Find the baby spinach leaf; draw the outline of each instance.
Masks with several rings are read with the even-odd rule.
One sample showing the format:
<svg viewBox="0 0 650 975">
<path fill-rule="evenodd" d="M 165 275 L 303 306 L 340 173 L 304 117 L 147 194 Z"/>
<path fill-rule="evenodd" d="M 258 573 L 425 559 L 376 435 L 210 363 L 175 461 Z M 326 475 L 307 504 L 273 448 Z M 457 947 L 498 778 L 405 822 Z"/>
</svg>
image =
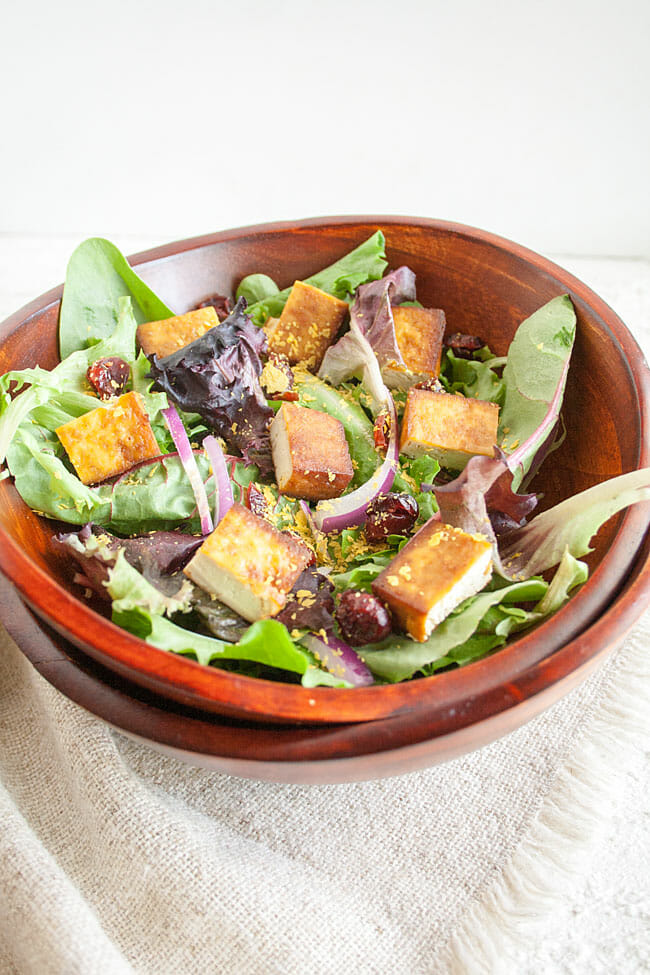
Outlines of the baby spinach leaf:
<svg viewBox="0 0 650 975">
<path fill-rule="evenodd" d="M 118 302 L 121 297 L 128 296 L 133 299 L 133 311 L 137 323 L 168 318 L 174 314 L 141 279 L 115 245 L 105 239 L 92 238 L 79 245 L 72 255 L 68 265 L 59 322 L 59 342 L 61 358 L 110 336 L 114 331 L 118 318 Z"/>
<path fill-rule="evenodd" d="M 265 274 L 251 274 L 242 279 L 237 289 L 235 297 L 237 301 L 243 296 L 249 306 L 278 294 L 279 288 L 272 278 Z"/>
<path fill-rule="evenodd" d="M 558 423 L 576 328 L 576 315 L 570 298 L 566 294 L 554 298 L 539 309 L 520 325 L 510 346 L 504 371 L 505 395 L 499 426 L 498 443 L 509 457 L 508 464 L 514 475 L 512 488 L 515 492 L 526 475 L 533 475 L 551 444 Z"/>
</svg>

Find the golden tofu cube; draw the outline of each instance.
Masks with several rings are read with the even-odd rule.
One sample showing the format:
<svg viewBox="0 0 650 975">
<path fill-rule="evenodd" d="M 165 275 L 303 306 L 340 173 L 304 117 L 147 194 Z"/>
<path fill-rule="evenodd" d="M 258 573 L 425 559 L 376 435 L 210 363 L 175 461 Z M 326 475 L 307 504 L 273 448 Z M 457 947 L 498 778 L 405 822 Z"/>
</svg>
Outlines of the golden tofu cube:
<svg viewBox="0 0 650 975">
<path fill-rule="evenodd" d="M 302 362 L 310 369 L 317 370 L 327 349 L 336 337 L 348 311 L 347 303 L 336 298 L 319 289 L 300 281 L 295 281 L 280 317 L 275 324 L 267 322 L 266 328 L 270 352 L 285 354 L 291 364 Z"/>
<path fill-rule="evenodd" d="M 236 502 L 197 551 L 183 571 L 198 586 L 211 593 L 245 619 L 252 621 L 276 615 L 285 605 L 288 594 L 303 570 L 311 562 L 312 554 L 306 546 L 290 534 L 278 531 L 265 520 Z"/>
<path fill-rule="evenodd" d="M 161 358 L 171 355 L 201 336 L 210 329 L 220 324 L 216 311 L 211 305 L 169 319 L 139 324 L 136 334 L 138 343 L 147 356 L 156 355 Z"/>
<path fill-rule="evenodd" d="M 411 388 L 408 394 L 402 425 L 400 443 L 400 452 L 412 457 L 427 453 L 437 459 L 442 466 L 455 470 L 462 470 L 473 455 L 493 456 L 497 435 L 499 408 L 497 404 L 463 396 Z"/>
<path fill-rule="evenodd" d="M 134 391 L 121 395 L 111 406 L 97 408 L 57 428 L 56 433 L 83 484 L 95 484 L 122 473 L 138 463 L 149 460 L 159 455 L 160 451 L 140 394 Z"/>
<path fill-rule="evenodd" d="M 286 401 L 276 415 L 270 427 L 272 453 L 278 487 L 282 493 L 295 497 L 316 501 L 340 496 L 351 480 L 354 472 L 343 425 L 339 420 L 325 413 Z"/>
<path fill-rule="evenodd" d="M 390 364 L 382 370 L 384 381 L 392 388 L 408 388 L 416 383 L 437 378 L 440 370 L 442 344 L 445 328 L 445 316 L 443 311 L 438 309 L 425 309 L 412 306 L 392 306 L 392 311 L 397 343 L 406 367 Z"/>
<path fill-rule="evenodd" d="M 422 642 L 429 638 L 434 628 L 441 622 L 463 601 L 483 589 L 492 574 L 491 545 L 482 535 L 472 535 L 437 521 L 428 521 L 415 535 L 372 583 L 373 593 L 389 606 L 394 617 L 414 640 Z"/>
</svg>

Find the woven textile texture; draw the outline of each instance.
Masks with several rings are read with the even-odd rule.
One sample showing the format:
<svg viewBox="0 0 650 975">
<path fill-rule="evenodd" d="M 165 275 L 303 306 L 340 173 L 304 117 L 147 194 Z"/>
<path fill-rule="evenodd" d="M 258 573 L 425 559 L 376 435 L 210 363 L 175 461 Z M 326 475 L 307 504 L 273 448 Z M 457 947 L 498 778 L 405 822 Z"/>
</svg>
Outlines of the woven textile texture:
<svg viewBox="0 0 650 975">
<path fill-rule="evenodd" d="M 484 911 L 484 901 L 548 807 L 559 775 L 569 767 L 581 743 L 627 684 L 646 639 L 647 626 L 585 684 L 527 726 L 474 754 L 430 770 L 393 779 L 347 785 L 298 787 L 243 780 L 182 765 L 120 735 L 49 687 L 5 636 L 0 662 L 0 885 L 4 902 L 0 918 L 0 941 L 5 971 L 49 973 L 172 973 L 187 972 L 288 973 L 338 973 L 480 971 L 486 961 L 481 944 L 450 945 L 472 908 Z M 637 759 L 634 746 L 623 739 L 614 760 L 616 780 L 606 779 L 609 806 L 626 767 Z M 540 908 L 552 913 L 555 893 L 567 883 L 548 863 L 551 874 L 539 882 Z M 499 948 L 518 951 L 518 917 L 496 907 L 503 933 Z M 598 808 L 586 818 L 601 826 L 609 814 L 597 794 Z M 564 800 L 578 817 L 578 797 L 566 789 Z M 565 842 L 562 825 L 557 836 L 547 833 L 550 844 Z M 568 840 L 582 851 L 587 839 L 581 835 Z M 483 921 L 489 929 L 495 910 L 488 910 Z M 648 682 L 641 672 L 634 682 L 637 688 Z M 590 771 L 599 776 L 598 754 Z"/>
</svg>

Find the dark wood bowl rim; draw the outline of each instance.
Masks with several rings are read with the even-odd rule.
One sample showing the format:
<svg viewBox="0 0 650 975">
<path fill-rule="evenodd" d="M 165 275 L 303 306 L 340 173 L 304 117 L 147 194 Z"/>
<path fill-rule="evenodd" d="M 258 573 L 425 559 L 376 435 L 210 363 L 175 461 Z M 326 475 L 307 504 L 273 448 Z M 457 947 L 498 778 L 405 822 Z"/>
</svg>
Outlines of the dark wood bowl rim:
<svg viewBox="0 0 650 975">
<path fill-rule="evenodd" d="M 620 577 L 619 561 L 625 561 L 631 545 L 637 546 L 646 534 L 650 520 L 650 505 L 638 504 L 626 513 L 610 550 L 581 591 L 555 616 L 495 655 L 455 671 L 400 684 L 347 690 L 324 688 L 309 689 L 242 676 L 202 666 L 192 660 L 151 647 L 93 611 L 29 559 L 12 537 L 0 526 L 0 569 L 14 584 L 23 598 L 43 619 L 101 663 L 127 678 L 179 703 L 233 716 L 248 715 L 252 720 L 307 721 L 315 723 L 363 721 L 416 711 L 445 715 L 463 711 L 468 724 L 481 716 L 482 699 L 508 686 L 516 698 L 523 693 L 517 680 L 529 669 L 559 650 L 578 668 L 585 662 L 585 644 L 573 642 L 595 619 L 594 606 L 597 592 L 611 592 L 610 606 L 626 580 Z M 648 407 L 650 400 L 650 373 L 639 347 L 619 317 L 592 290 L 562 268 L 526 248 L 491 233 L 455 223 L 422 218 L 391 216 L 342 216 L 244 227 L 171 243 L 135 254 L 129 261 L 135 265 L 162 260 L 190 250 L 241 237 L 312 227 L 324 230 L 341 224 L 370 226 L 413 225 L 460 236 L 507 251 L 560 282 L 567 292 L 590 306 L 612 338 L 623 351 L 633 378 L 640 409 L 641 445 L 638 466 L 650 466 Z M 63 290 L 61 285 L 33 301 L 7 319 L 0 328 L 0 339 L 59 301 Z M 645 564 L 640 581 L 646 604 L 650 598 L 650 568 Z M 590 654 L 596 655 L 603 649 L 594 639 Z M 548 684 L 554 682 L 553 672 L 547 671 Z M 635 600 L 639 616 L 645 607 Z"/>
</svg>

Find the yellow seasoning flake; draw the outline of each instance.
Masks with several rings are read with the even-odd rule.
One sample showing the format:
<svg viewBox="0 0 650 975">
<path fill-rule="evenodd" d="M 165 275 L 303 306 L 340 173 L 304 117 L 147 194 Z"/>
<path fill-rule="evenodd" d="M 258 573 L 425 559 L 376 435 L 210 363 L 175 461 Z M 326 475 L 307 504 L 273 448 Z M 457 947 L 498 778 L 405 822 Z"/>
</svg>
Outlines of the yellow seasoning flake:
<svg viewBox="0 0 650 975">
<path fill-rule="evenodd" d="M 399 586 L 399 581 L 398 577 L 394 575 L 391 575 L 387 577 L 387 581 L 389 585 L 395 587 Z"/>
</svg>

